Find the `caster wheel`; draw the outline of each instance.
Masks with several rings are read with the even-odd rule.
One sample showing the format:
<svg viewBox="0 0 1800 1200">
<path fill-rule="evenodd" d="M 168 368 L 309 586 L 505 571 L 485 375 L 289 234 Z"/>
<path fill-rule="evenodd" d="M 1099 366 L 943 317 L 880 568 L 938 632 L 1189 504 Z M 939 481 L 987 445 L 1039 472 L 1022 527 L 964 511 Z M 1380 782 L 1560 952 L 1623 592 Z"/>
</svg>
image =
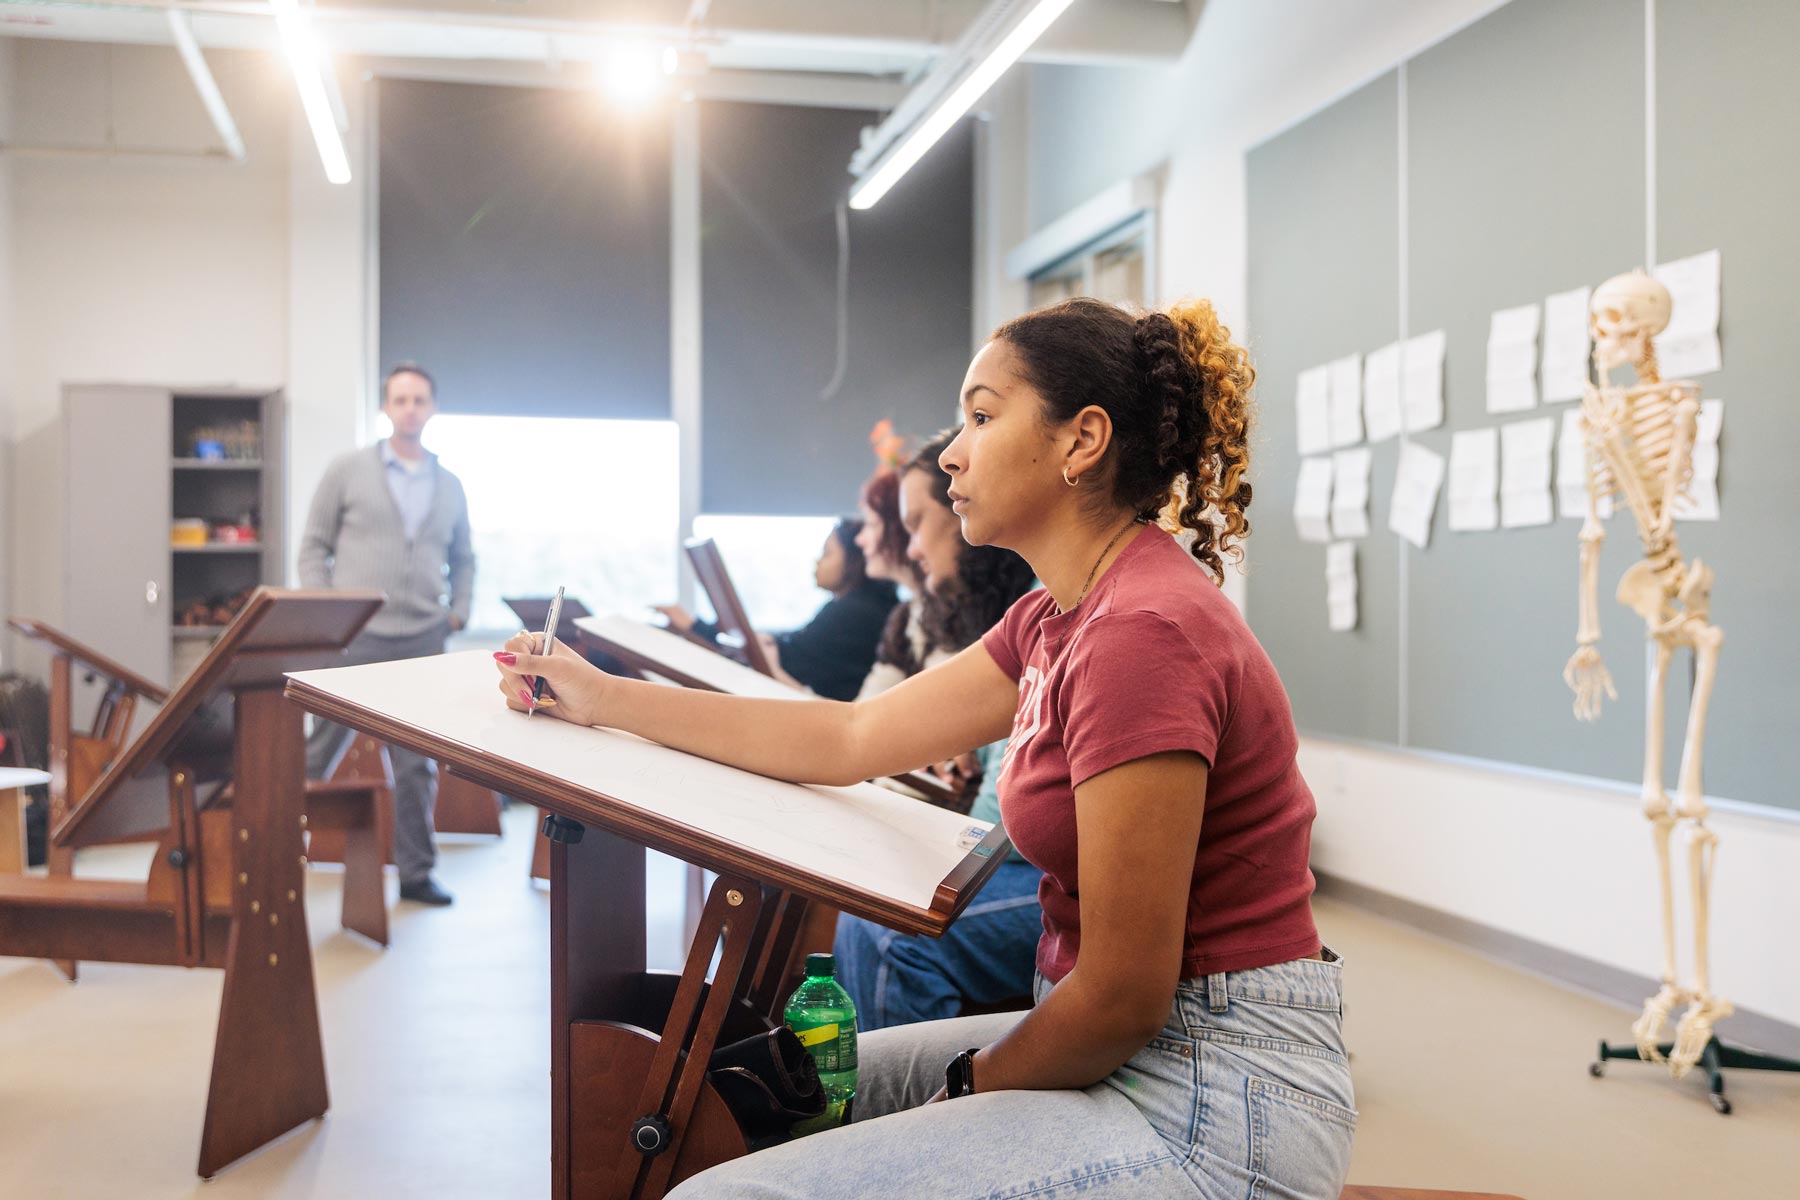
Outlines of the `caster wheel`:
<svg viewBox="0 0 1800 1200">
<path fill-rule="evenodd" d="M 1604 1075 L 1604 1066 L 1601 1062 L 1595 1061 L 1588 1064 L 1588 1072 L 1592 1077 L 1599 1078 Z"/>
<path fill-rule="evenodd" d="M 1723 1115 L 1729 1115 L 1732 1111 L 1732 1106 L 1730 1102 L 1724 1095 L 1716 1093 L 1709 1093 L 1709 1098 L 1716 1111 Z"/>
</svg>

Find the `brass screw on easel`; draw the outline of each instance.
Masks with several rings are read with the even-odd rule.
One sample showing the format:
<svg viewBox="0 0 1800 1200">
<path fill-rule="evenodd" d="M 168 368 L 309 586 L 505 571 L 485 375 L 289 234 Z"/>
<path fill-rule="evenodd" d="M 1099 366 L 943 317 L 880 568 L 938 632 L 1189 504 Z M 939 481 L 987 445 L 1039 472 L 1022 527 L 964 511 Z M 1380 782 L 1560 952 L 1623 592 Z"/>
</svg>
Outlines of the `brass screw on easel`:
<svg viewBox="0 0 1800 1200">
<path fill-rule="evenodd" d="M 739 906 L 743 903 L 744 898 L 742 893 L 735 889 L 729 889 L 726 894 L 726 898 L 729 905 L 734 907 Z"/>
</svg>

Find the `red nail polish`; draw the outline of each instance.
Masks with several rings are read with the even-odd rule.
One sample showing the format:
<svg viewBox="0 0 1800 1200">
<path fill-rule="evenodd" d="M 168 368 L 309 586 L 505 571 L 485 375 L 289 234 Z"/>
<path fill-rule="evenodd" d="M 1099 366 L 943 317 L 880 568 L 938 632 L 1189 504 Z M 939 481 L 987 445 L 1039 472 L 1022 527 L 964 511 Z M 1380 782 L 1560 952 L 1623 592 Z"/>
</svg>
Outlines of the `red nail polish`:
<svg viewBox="0 0 1800 1200">
<path fill-rule="evenodd" d="M 505 665 L 511 666 L 516 664 L 517 658 L 516 654 L 509 652 L 499 651 L 493 653 L 493 658 L 497 661 Z"/>
<path fill-rule="evenodd" d="M 526 689 L 520 689 L 518 693 L 521 700 L 529 706 L 532 702 L 531 692 Z"/>
</svg>

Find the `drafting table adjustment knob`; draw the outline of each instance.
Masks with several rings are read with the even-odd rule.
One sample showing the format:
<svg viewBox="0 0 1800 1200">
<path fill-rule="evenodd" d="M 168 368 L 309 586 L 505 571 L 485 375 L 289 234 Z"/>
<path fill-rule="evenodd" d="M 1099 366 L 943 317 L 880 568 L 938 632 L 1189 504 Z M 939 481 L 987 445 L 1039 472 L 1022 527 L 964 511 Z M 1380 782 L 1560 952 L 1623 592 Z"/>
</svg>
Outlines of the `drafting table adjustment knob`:
<svg viewBox="0 0 1800 1200">
<path fill-rule="evenodd" d="M 543 835 L 552 842 L 560 844 L 575 844 L 580 842 L 585 832 L 585 827 L 578 822 L 552 813 L 545 816 L 542 827 Z"/>
<path fill-rule="evenodd" d="M 632 1127 L 630 1136 L 634 1149 L 647 1158 L 656 1156 L 669 1146 L 671 1138 L 671 1128 L 669 1123 L 661 1114 L 652 1114 L 638 1119 Z"/>
</svg>

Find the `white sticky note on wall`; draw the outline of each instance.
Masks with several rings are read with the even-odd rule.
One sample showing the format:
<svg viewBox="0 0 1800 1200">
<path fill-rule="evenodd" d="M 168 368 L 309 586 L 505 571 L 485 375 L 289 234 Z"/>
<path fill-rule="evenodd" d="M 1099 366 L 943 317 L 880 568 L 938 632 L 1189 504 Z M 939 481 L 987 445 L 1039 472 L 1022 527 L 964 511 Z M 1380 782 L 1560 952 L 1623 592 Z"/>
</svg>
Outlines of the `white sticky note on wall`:
<svg viewBox="0 0 1800 1200">
<path fill-rule="evenodd" d="M 1364 361 L 1363 393 L 1365 434 L 1369 443 L 1377 443 L 1396 436 L 1403 429 L 1403 416 L 1401 406 L 1401 362 L 1402 348 L 1399 343 L 1392 343 L 1369 353 Z"/>
<path fill-rule="evenodd" d="M 1448 478 L 1449 528 L 1453 531 L 1478 531 L 1495 529 L 1498 525 L 1499 443 L 1497 428 L 1490 427 L 1453 433 Z"/>
<path fill-rule="evenodd" d="M 1390 507 L 1389 529 L 1420 549 L 1427 548 L 1436 506 L 1446 469 L 1443 456 L 1416 442 L 1407 441 L 1401 444 Z"/>
<path fill-rule="evenodd" d="M 1329 393 L 1329 376 L 1326 367 L 1314 367 L 1299 373 L 1296 382 L 1297 437 L 1299 453 L 1304 456 L 1326 453 L 1331 449 Z"/>
<path fill-rule="evenodd" d="M 1302 459 L 1296 486 L 1294 509 L 1297 532 L 1302 540 L 1322 543 L 1330 541 L 1330 511 L 1332 487 L 1332 461 L 1328 456 Z"/>
<path fill-rule="evenodd" d="M 1362 383 L 1361 357 L 1353 354 L 1333 361 L 1328 366 L 1328 382 L 1331 444 L 1334 449 L 1356 445 L 1363 440 L 1362 405 L 1361 387 Z"/>
</svg>

